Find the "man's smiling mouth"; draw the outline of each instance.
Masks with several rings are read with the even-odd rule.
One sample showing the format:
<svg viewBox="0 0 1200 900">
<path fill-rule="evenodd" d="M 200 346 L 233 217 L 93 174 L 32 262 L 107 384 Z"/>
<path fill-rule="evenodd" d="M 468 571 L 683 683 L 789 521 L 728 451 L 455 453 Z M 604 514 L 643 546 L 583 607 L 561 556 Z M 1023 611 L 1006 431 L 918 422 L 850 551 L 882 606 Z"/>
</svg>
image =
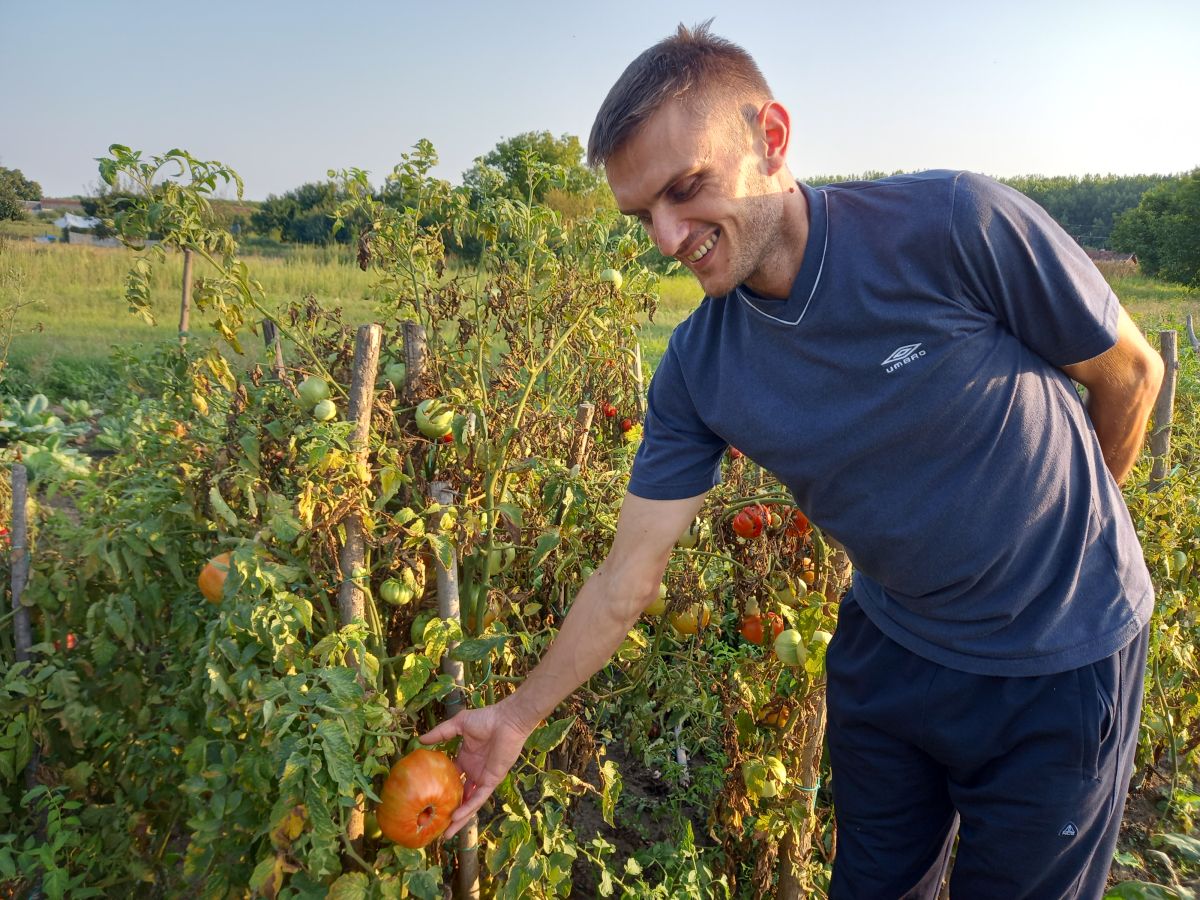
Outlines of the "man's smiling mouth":
<svg viewBox="0 0 1200 900">
<path fill-rule="evenodd" d="M 720 236 L 720 232 L 714 232 L 711 236 L 692 253 L 685 258 L 689 261 L 693 263 L 697 262 L 703 258 L 710 252 L 717 242 Z"/>
</svg>

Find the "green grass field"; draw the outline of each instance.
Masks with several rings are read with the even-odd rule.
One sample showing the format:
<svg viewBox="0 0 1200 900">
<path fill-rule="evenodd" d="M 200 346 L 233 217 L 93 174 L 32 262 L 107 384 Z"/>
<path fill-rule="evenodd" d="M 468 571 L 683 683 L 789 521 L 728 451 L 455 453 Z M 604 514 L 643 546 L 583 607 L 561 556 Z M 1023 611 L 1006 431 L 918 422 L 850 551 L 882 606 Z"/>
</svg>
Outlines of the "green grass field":
<svg viewBox="0 0 1200 900">
<path fill-rule="evenodd" d="M 182 272 L 182 257 L 174 254 L 156 273 L 151 292 L 157 323 L 150 326 L 128 310 L 123 294 L 123 285 L 133 254 L 126 249 L 107 249 L 0 239 L 0 310 L 18 299 L 32 302 L 17 314 L 8 359 L 13 382 L 28 385 L 47 385 L 46 391 L 78 380 L 83 383 L 107 365 L 113 347 L 134 348 L 173 339 L 177 333 Z M 299 248 L 288 248 L 286 255 L 246 256 L 252 275 L 262 283 L 270 303 L 283 303 L 312 294 L 325 304 L 342 307 L 350 321 L 368 322 L 377 315 L 367 295 L 373 276 L 358 269 L 344 248 Z M 1150 279 L 1125 269 L 1111 268 L 1104 273 L 1123 302 L 1146 331 L 1169 327 L 1183 331 L 1186 315 L 1200 316 L 1200 292 Z M 702 299 L 702 291 L 689 274 L 677 274 L 661 280 L 659 310 L 643 331 L 644 356 L 651 368 L 663 352 L 671 332 Z M 204 314 L 194 311 L 190 331 L 199 342 L 213 339 Z M 203 263 L 197 263 L 197 274 L 203 274 Z"/>
</svg>

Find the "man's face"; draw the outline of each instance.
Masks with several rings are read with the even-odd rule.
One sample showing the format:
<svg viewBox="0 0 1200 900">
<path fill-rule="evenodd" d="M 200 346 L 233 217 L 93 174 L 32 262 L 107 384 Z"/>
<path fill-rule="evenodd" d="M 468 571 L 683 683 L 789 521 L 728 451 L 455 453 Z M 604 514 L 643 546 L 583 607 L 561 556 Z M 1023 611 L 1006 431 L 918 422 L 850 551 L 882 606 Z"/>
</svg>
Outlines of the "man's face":
<svg viewBox="0 0 1200 900">
<path fill-rule="evenodd" d="M 783 213 L 782 196 L 763 170 L 761 154 L 749 129 L 726 117 L 697 115 L 675 102 L 659 109 L 606 163 L 606 176 L 621 211 L 637 216 L 663 255 L 680 260 L 697 278 L 708 296 L 724 296 L 741 283 L 752 282 L 776 242 Z"/>
</svg>

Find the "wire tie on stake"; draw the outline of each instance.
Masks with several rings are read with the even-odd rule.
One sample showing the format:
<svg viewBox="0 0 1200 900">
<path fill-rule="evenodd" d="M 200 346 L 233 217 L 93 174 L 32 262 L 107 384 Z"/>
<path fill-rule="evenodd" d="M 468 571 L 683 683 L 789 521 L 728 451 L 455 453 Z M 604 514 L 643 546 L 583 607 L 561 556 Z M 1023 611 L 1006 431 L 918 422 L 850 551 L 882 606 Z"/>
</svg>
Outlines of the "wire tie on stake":
<svg viewBox="0 0 1200 900">
<path fill-rule="evenodd" d="M 816 784 L 812 787 L 808 787 L 800 785 L 797 785 L 797 788 L 802 791 L 809 792 L 815 792 L 819 790 L 821 786 L 821 781 L 818 777 Z"/>
</svg>

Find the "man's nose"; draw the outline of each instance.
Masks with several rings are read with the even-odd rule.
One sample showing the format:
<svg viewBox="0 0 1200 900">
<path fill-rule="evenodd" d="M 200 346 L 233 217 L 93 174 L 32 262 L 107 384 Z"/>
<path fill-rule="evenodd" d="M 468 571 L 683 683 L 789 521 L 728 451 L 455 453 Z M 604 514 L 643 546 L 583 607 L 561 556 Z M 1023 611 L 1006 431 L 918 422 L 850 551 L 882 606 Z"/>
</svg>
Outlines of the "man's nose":
<svg viewBox="0 0 1200 900">
<path fill-rule="evenodd" d="M 689 232 L 689 228 L 685 219 L 665 213 L 661 213 L 653 217 L 652 226 L 652 237 L 659 250 L 664 256 L 673 257 L 681 250 Z"/>
</svg>

